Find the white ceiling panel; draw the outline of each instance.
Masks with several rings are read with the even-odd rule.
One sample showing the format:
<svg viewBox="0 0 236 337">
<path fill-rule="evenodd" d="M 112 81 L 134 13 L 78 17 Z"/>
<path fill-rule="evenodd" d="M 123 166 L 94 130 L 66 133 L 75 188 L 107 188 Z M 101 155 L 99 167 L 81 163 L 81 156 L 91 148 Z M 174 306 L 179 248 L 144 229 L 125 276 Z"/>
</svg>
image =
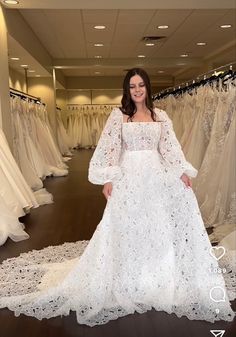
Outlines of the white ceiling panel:
<svg viewBox="0 0 236 337">
<path fill-rule="evenodd" d="M 169 37 L 174 32 L 175 32 L 178 27 L 191 15 L 192 11 L 193 10 L 157 10 L 151 21 L 147 27 L 145 34 L 148 35 L 161 36 L 165 36 Z M 167 25 L 170 27 L 167 29 L 158 29 L 156 28 L 160 25 Z"/>
<path fill-rule="evenodd" d="M 144 10 L 149 9 L 156 9 L 157 5 L 157 0 L 142 1 L 132 0 L 119 0 L 119 2 L 117 5 L 117 1 L 105 0 L 88 1 L 88 0 L 46 0 L 21 0 L 18 5 L 8 6 L 11 8 L 34 8 L 38 9 L 42 8 L 55 9 L 61 8 L 59 9 L 84 9 L 93 10 L 98 8 L 103 9 L 116 9 L 119 4 L 119 9 L 140 9 Z M 197 8 L 209 9 L 224 8 L 235 8 L 235 0 L 200 0 L 196 1 L 184 0 L 158 0 L 158 8 L 162 9 Z M 5 8 L 9 5 L 4 4 Z"/>
<path fill-rule="evenodd" d="M 63 72 L 65 76 L 90 76 L 89 68 L 85 68 L 81 69 L 82 68 L 78 69 L 78 68 L 76 69 L 63 69 L 62 72 Z"/>
<path fill-rule="evenodd" d="M 146 64 L 150 61 L 153 68 L 153 59 L 157 58 L 157 69 L 158 67 L 158 60 L 162 59 L 161 66 L 165 71 L 164 76 L 168 76 L 176 70 L 187 67 L 190 63 L 194 71 L 203 64 L 204 60 L 221 49 L 226 50 L 230 44 L 236 43 L 236 32 L 235 28 L 236 14 L 236 9 L 197 9 L 193 8 L 177 9 L 136 9 L 134 1 L 133 9 L 90 9 L 61 10 L 57 9 L 45 10 L 40 9 L 28 10 L 24 9 L 20 11 L 26 21 L 30 26 L 44 46 L 54 59 L 60 59 L 61 65 L 69 59 L 76 59 L 80 65 L 80 60 L 90 59 L 95 61 L 88 66 L 84 65 L 82 69 L 70 70 L 63 70 L 66 76 L 76 76 L 77 72 L 82 76 L 94 76 L 94 65 L 100 62 L 94 57 L 99 54 L 105 61 L 105 66 L 101 70 L 102 74 L 97 76 L 112 76 L 112 71 L 115 76 L 120 76 L 123 71 L 116 66 L 110 66 L 109 61 L 117 59 L 125 68 L 124 64 L 136 66 Z M 163 40 L 155 41 L 155 46 L 148 48 L 142 38 L 149 35 L 166 36 Z M 232 24 L 232 28 L 223 30 L 218 26 L 228 23 Z M 106 30 L 95 30 L 94 25 L 106 25 Z M 157 25 L 169 25 L 169 29 L 163 30 L 157 29 Z M 226 55 L 225 62 L 221 52 L 221 63 L 226 63 L 232 56 Z M 207 46 L 199 47 L 196 42 L 207 41 Z M 189 53 L 189 58 L 180 58 L 182 53 Z M 103 43 L 104 47 L 95 47 L 94 43 Z M 139 59 L 137 55 L 145 55 L 146 59 Z M 185 63 L 185 66 L 177 66 L 177 63 Z M 133 59 L 126 63 L 125 59 Z M 166 61 L 163 66 L 163 58 Z"/>
<path fill-rule="evenodd" d="M 135 10 L 120 10 L 118 16 L 118 24 L 142 24 L 146 25 L 149 23 L 156 11 L 154 10 L 142 10 L 142 11 L 133 9 Z"/>
<path fill-rule="evenodd" d="M 82 11 L 83 19 L 84 23 L 89 24 L 94 24 L 98 25 L 111 24 L 115 22 L 118 14 L 118 10 L 84 10 Z"/>
<path fill-rule="evenodd" d="M 114 35 L 113 39 L 113 43 L 122 43 L 129 42 L 130 40 L 131 43 L 136 42 L 136 43 L 140 41 L 144 35 L 145 29 L 146 29 L 146 25 L 144 24 L 134 23 L 132 24 L 117 24 Z"/>
<path fill-rule="evenodd" d="M 85 36 L 87 42 L 92 43 L 100 43 L 98 42 L 105 43 L 109 43 L 111 44 L 113 36 L 115 26 L 114 24 L 110 24 L 106 25 L 106 29 L 104 30 L 98 30 L 94 29 L 94 25 L 96 24 L 84 24 Z"/>
</svg>

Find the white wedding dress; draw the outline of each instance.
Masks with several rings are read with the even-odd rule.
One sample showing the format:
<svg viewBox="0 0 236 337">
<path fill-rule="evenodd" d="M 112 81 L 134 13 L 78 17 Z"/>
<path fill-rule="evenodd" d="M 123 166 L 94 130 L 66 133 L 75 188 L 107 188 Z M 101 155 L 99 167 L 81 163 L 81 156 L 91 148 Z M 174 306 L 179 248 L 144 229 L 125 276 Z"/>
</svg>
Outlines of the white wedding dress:
<svg viewBox="0 0 236 337">
<path fill-rule="evenodd" d="M 136 311 L 142 313 L 153 308 L 170 313 L 175 313 L 178 317 L 185 316 L 192 320 L 204 320 L 212 322 L 219 320 L 232 321 L 234 317 L 229 301 L 235 294 L 226 291 L 223 275 L 214 273 L 219 264 L 209 253 L 211 245 L 201 217 L 196 199 L 192 189 L 186 187 L 180 178 L 184 172 L 191 176 L 196 176 L 197 171 L 186 161 L 173 131 L 171 122 L 164 111 L 155 109 L 159 122 L 140 122 L 124 123 L 120 109 L 114 109 L 109 117 L 89 166 L 89 180 L 96 184 L 103 184 L 109 181 L 113 183 L 112 195 L 108 200 L 102 219 L 90 241 L 78 241 L 23 254 L 18 257 L 6 260 L 0 266 L 0 307 L 8 307 L 18 315 L 22 313 L 42 319 L 60 315 L 68 315 L 71 310 L 76 312 L 78 322 L 91 326 L 101 324 Z M 225 301 L 215 302 L 209 297 L 213 287 L 220 287 L 226 292 Z M 219 300 L 223 297 L 216 288 L 214 297 Z"/>
</svg>

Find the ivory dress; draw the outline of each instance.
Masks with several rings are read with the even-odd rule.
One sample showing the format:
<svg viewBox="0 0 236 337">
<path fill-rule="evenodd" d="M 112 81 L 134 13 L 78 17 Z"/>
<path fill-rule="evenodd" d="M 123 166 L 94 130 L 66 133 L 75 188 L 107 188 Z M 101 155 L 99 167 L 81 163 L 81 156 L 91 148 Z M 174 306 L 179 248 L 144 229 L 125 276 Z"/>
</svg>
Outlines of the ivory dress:
<svg viewBox="0 0 236 337">
<path fill-rule="evenodd" d="M 192 189 L 186 187 L 180 178 L 184 172 L 191 176 L 196 176 L 197 171 L 186 161 L 173 131 L 171 122 L 164 111 L 155 109 L 159 122 L 142 122 L 123 123 L 122 112 L 118 108 L 113 110 L 108 119 L 90 163 L 89 172 L 89 180 L 98 185 L 109 181 L 113 183 L 112 194 L 107 203 L 102 219 L 90 241 L 78 241 L 23 254 L 19 257 L 4 261 L 0 268 L 0 306 L 14 310 L 16 315 L 22 313 L 42 319 L 60 315 L 68 315 L 71 310 L 76 311 L 77 319 L 79 323 L 91 326 L 101 324 L 136 311 L 142 313 L 153 308 L 157 310 L 175 314 L 180 317 L 184 315 L 190 319 L 205 320 L 212 322 L 219 320 L 232 321 L 234 317 L 229 301 L 223 276 L 213 272 L 219 265 L 209 252 L 211 246 L 201 217 L 196 199 Z M 225 301 L 217 303 L 210 298 L 210 291 L 213 289 L 215 299 L 223 299 L 219 289 L 213 287 L 221 287 L 225 293 Z"/>
</svg>

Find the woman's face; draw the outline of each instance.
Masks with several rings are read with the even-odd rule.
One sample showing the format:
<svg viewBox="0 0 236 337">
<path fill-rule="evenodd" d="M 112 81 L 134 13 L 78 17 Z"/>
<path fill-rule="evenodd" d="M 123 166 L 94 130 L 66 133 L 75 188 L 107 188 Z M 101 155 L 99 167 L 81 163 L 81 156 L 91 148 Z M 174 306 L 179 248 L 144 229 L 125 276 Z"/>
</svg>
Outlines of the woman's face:
<svg viewBox="0 0 236 337">
<path fill-rule="evenodd" d="M 142 78 L 138 75 L 134 75 L 130 80 L 130 86 L 129 84 L 131 99 L 132 99 L 134 103 L 141 103 L 145 102 L 146 98 L 146 87 L 144 82 Z"/>
</svg>

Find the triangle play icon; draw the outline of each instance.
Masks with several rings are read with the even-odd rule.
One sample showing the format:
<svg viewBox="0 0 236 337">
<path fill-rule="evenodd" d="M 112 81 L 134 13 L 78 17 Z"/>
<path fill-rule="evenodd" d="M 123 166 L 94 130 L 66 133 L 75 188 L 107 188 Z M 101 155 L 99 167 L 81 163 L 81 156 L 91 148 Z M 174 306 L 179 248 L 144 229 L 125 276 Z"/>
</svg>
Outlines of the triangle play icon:
<svg viewBox="0 0 236 337">
<path fill-rule="evenodd" d="M 210 331 L 214 337 L 223 337 L 224 333 L 225 335 L 225 330 L 210 330 Z"/>
</svg>

